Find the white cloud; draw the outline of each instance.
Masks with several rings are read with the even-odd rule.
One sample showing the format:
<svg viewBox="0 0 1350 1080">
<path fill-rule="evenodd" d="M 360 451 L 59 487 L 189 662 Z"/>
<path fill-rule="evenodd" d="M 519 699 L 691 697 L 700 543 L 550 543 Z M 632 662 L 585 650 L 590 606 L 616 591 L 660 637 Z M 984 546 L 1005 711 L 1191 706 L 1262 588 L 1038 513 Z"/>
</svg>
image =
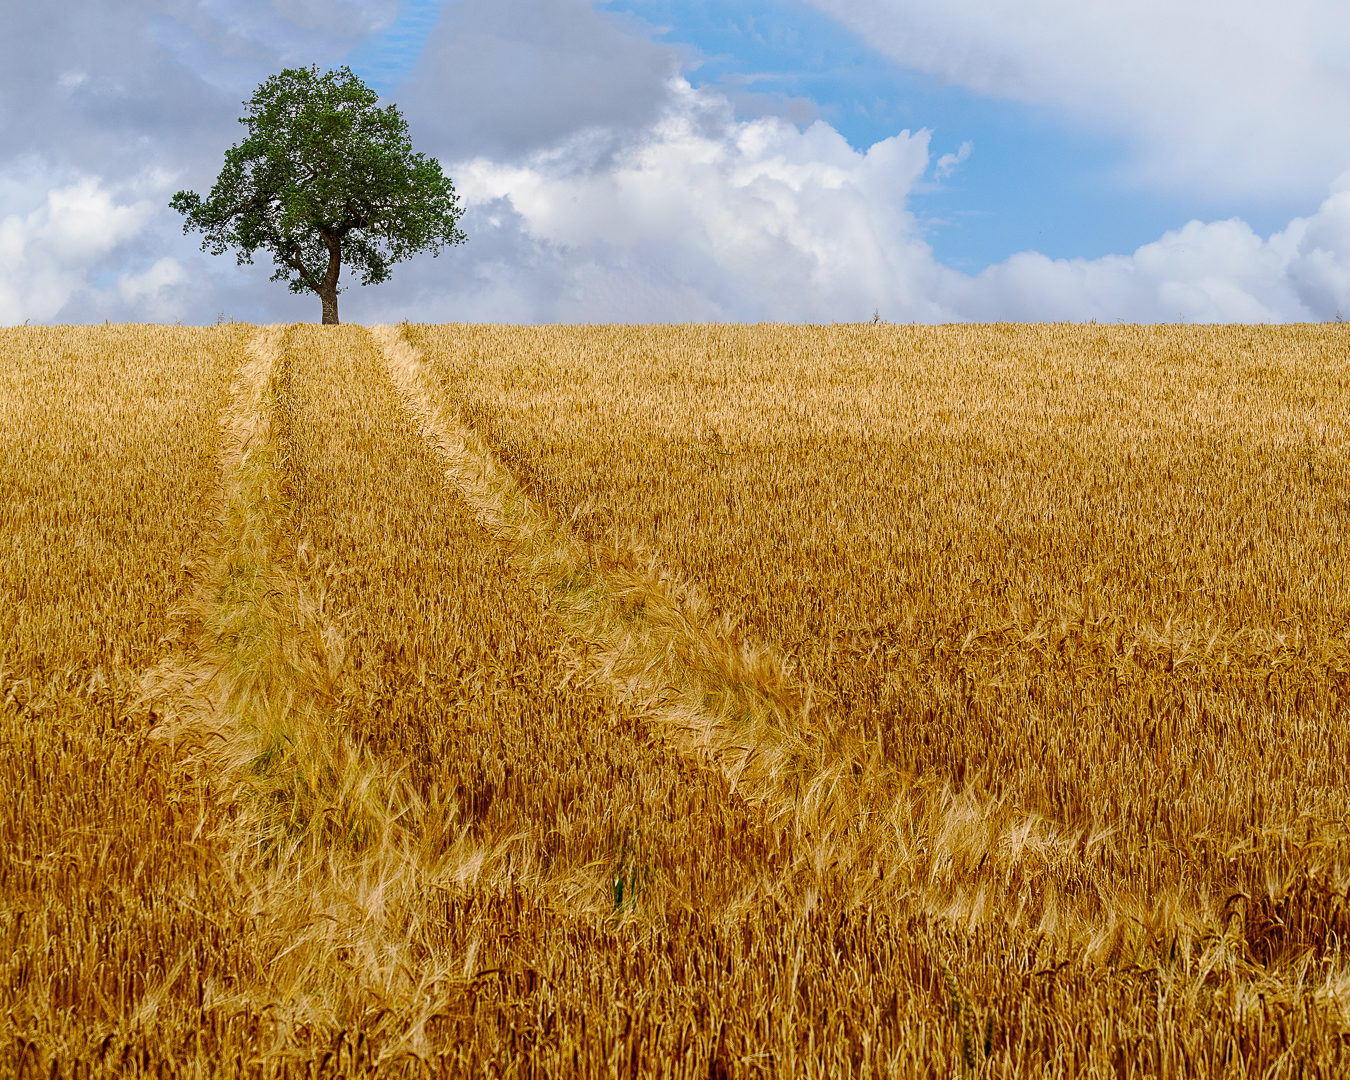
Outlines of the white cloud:
<svg viewBox="0 0 1350 1080">
<path fill-rule="evenodd" d="M 906 202 L 929 166 L 928 132 L 904 132 L 859 153 L 823 121 L 801 130 L 780 119 L 735 120 L 724 97 L 673 79 L 667 109 L 658 121 L 616 148 L 612 132 L 594 129 L 513 164 L 482 157 L 449 168 L 470 207 L 471 244 L 447 257 L 460 267 L 442 289 L 433 283 L 441 268 L 419 270 L 418 302 L 428 318 L 480 318 L 531 321 L 610 319 L 856 320 L 878 310 L 891 321 L 966 319 L 1274 322 L 1331 318 L 1338 308 L 1350 315 L 1350 173 L 1315 214 L 1264 240 L 1241 220 L 1190 223 L 1127 255 L 1056 261 L 1034 252 L 1020 253 L 972 277 L 937 264 Z M 950 172 L 970 151 L 965 148 L 937 160 L 937 173 Z"/>
<path fill-rule="evenodd" d="M 96 269 L 121 246 L 140 237 L 155 214 L 157 204 L 147 199 L 121 204 L 98 178 L 87 176 L 40 191 L 45 175 L 38 169 L 22 177 L 8 176 L 0 184 L 9 205 L 24 195 L 32 210 L 9 215 L 0 220 L 0 323 L 49 320 L 59 315 L 76 296 L 98 299 L 91 277 Z M 176 263 L 172 258 L 162 258 L 150 270 L 138 276 L 122 275 L 117 294 L 130 302 L 150 301 L 168 283 Z"/>
<path fill-rule="evenodd" d="M 939 179 L 944 179 L 950 176 L 957 167 L 969 158 L 974 145 L 969 141 L 964 141 L 955 153 L 948 153 L 941 156 L 935 167 L 935 173 Z"/>
<path fill-rule="evenodd" d="M 117 292 L 124 304 L 144 311 L 152 316 L 164 317 L 176 311 L 170 299 L 164 296 L 165 291 L 188 281 L 188 275 L 179 262 L 171 256 L 165 256 L 156 261 L 150 268 L 139 274 L 120 274 L 117 283 Z"/>
<path fill-rule="evenodd" d="M 53 190 L 47 196 L 46 205 L 28 216 L 18 234 L 27 233 L 25 248 L 64 262 L 70 262 L 105 253 L 119 243 L 136 235 L 145 225 L 155 208 L 149 200 L 141 200 L 132 205 L 117 205 L 109 192 L 102 190 L 97 179 L 87 177 L 65 187 Z"/>
<path fill-rule="evenodd" d="M 1343 120 L 1350 111 L 1350 7 L 1339 0 L 1228 0 L 1030 0 L 1012 5 L 1003 0 L 810 0 L 899 63 L 985 95 L 1054 108 L 1099 132 L 1130 137 L 1137 146 L 1136 177 L 1160 188 L 1221 196 L 1312 196 L 1350 163 L 1350 129 Z"/>
<path fill-rule="evenodd" d="M 1350 191 L 1332 192 L 1313 216 L 1295 220 L 1265 241 L 1239 219 L 1207 223 L 1193 221 L 1128 255 L 1095 259 L 1051 260 L 1035 252 L 1019 253 L 971 278 L 963 278 L 943 299 L 966 318 L 1034 320 L 1079 319 L 1150 321 L 1257 322 L 1323 321 L 1339 311 L 1350 315 Z"/>
<path fill-rule="evenodd" d="M 507 199 L 529 238 L 599 269 L 599 262 L 639 252 L 680 265 L 680 308 L 687 308 L 688 290 L 706 281 L 706 310 L 734 318 L 859 319 L 880 303 L 900 304 L 917 319 L 944 314 L 924 296 L 931 279 L 951 273 L 936 265 L 905 203 L 928 164 L 928 132 L 903 132 L 860 154 L 829 125 L 818 121 L 803 131 L 778 117 L 736 122 L 725 98 L 674 79 L 665 114 L 616 153 L 608 132 L 591 131 L 512 166 L 481 157 L 449 169 L 470 207 Z"/>
</svg>

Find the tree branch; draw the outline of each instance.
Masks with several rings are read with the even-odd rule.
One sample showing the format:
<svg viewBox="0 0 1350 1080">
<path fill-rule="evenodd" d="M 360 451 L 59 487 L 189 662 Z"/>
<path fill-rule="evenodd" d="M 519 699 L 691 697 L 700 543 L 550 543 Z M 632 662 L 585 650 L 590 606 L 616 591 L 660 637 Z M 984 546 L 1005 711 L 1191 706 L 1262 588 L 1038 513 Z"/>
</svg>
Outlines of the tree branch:
<svg viewBox="0 0 1350 1080">
<path fill-rule="evenodd" d="M 292 241 L 291 262 L 312 290 L 320 294 L 322 288 L 301 261 L 301 251 L 299 243 Z"/>
</svg>

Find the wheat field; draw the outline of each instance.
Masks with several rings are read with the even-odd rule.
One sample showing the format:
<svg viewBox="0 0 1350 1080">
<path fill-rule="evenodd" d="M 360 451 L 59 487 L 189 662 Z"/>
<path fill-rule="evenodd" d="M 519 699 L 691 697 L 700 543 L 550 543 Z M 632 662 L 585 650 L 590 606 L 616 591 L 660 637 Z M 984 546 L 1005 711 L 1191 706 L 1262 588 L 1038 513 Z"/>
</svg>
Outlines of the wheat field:
<svg viewBox="0 0 1350 1080">
<path fill-rule="evenodd" d="M 1337 327 L 964 326 L 340 327 L 0 329 L 0 787 L 0 1074 L 19 1076 L 427 1077 L 448 1075 L 1049 1077 L 1338 1076 L 1350 1068 L 1350 781 L 1350 551 L 1350 334 Z"/>
</svg>

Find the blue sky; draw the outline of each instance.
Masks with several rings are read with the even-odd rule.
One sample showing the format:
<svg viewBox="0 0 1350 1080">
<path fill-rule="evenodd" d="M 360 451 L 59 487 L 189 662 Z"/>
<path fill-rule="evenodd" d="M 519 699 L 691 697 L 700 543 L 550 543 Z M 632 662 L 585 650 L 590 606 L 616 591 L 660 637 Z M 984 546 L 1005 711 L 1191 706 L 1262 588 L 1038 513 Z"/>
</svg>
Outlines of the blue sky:
<svg viewBox="0 0 1350 1080">
<path fill-rule="evenodd" d="M 209 190 L 251 89 L 285 66 L 349 64 L 408 117 L 415 148 L 436 157 L 458 186 L 469 242 L 435 259 L 418 255 L 379 287 L 347 287 L 344 319 L 517 322 L 734 320 L 939 322 L 968 320 L 1319 321 L 1350 312 L 1350 4 L 1335 0 L 1018 0 L 392 0 L 54 0 L 7 7 L 8 63 L 0 68 L 0 323 L 122 320 L 309 319 L 317 303 L 271 284 L 265 255 L 254 266 L 203 253 L 167 203 L 177 189 Z"/>
<path fill-rule="evenodd" d="M 914 195 L 911 203 L 927 226 L 927 237 L 940 261 L 967 271 L 979 270 L 1020 250 L 1035 249 L 1053 257 L 1094 256 L 1131 250 L 1187 220 L 1183 208 L 1119 190 L 1110 174 L 1120 152 L 1110 141 L 1071 131 L 1042 110 L 987 99 L 896 65 L 867 46 L 861 38 L 811 6 L 796 2 L 675 2 L 671 0 L 615 0 L 608 9 L 627 12 L 666 30 L 662 39 L 690 46 L 703 61 L 688 72 L 692 83 L 783 101 L 801 99 L 861 150 L 903 129 L 930 128 L 935 155 L 958 151 L 963 142 L 972 144 L 972 155 L 949 177 Z M 752 100 L 741 105 L 744 112 L 755 108 Z"/>
<path fill-rule="evenodd" d="M 818 115 L 861 150 L 904 129 L 931 129 L 934 159 L 970 143 L 971 153 L 947 178 L 933 177 L 909 199 L 939 262 L 971 274 L 1021 251 L 1034 250 L 1055 259 L 1126 254 L 1193 219 L 1212 220 L 1241 217 L 1261 236 L 1280 229 L 1307 205 L 1288 197 L 1245 198 L 1159 193 L 1128 179 L 1123 168 L 1129 157 L 1128 141 L 1075 122 L 1055 110 L 981 95 L 895 63 L 830 16 L 798 0 L 609 0 L 602 9 L 628 18 L 657 40 L 681 48 L 685 75 L 694 86 L 715 88 L 727 94 L 742 117 L 775 111 L 801 123 Z M 353 52 L 347 62 L 381 93 L 393 94 L 414 69 L 445 0 L 403 0 L 396 21 Z"/>
<path fill-rule="evenodd" d="M 422 53 L 427 38 L 438 21 L 444 0 L 401 0 L 395 20 L 388 26 L 378 31 L 354 50 L 347 58 L 347 63 L 373 88 L 386 97 L 411 75 Z"/>
</svg>

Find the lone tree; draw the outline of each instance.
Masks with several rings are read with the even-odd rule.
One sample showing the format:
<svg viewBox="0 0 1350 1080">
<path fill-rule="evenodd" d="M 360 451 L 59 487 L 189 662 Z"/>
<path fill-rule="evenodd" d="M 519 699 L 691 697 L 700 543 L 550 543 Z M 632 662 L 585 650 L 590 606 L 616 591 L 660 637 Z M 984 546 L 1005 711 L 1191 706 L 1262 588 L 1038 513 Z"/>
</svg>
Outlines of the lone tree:
<svg viewBox="0 0 1350 1080">
<path fill-rule="evenodd" d="M 406 123 L 394 105 L 378 109 L 378 96 L 345 66 L 321 75 L 317 67 L 284 70 L 263 83 L 248 102 L 248 138 L 225 153 L 225 164 L 206 200 L 191 191 L 178 191 L 169 205 L 185 215 L 184 233 L 196 228 L 206 234 L 201 248 L 217 255 L 234 246 L 239 264 L 252 263 L 257 248 L 271 252 L 277 268 L 270 280 L 286 280 L 291 293 L 316 292 L 321 299 L 323 324 L 338 324 L 339 277 L 344 262 L 358 272 L 363 286 L 388 280 L 392 265 L 420 251 L 463 243 L 467 237 L 456 227 L 462 212 L 452 183 L 435 160 L 412 151 Z"/>
</svg>

